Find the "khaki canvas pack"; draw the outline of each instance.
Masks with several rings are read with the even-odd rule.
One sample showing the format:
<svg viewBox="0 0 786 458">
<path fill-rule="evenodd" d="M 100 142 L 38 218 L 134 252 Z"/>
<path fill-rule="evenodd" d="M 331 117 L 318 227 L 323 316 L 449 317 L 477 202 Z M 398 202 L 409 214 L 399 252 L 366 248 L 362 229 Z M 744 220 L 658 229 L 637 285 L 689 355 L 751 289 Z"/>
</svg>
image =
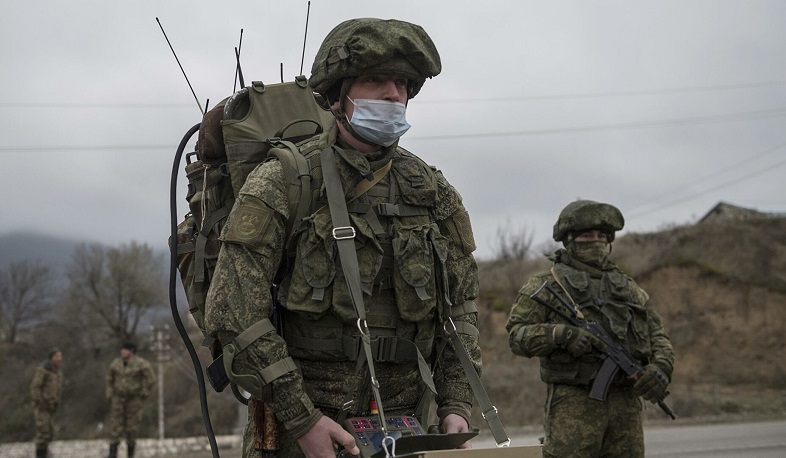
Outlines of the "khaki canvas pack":
<svg viewBox="0 0 786 458">
<path fill-rule="evenodd" d="M 292 82 L 267 85 L 257 81 L 221 102 L 205 114 L 200 125 L 196 151 L 188 155 L 185 168 L 188 184 L 187 198 L 190 210 L 177 229 L 177 265 L 192 316 L 205 336 L 204 346 L 210 347 L 214 357 L 221 353 L 217 342 L 205 332 L 204 323 L 205 302 L 221 245 L 219 236 L 239 192 L 249 173 L 260 163 L 273 158 L 279 160 L 290 179 L 289 193 L 290 217 L 287 228 L 289 233 L 294 222 L 305 216 L 310 204 L 310 192 L 305 192 L 301 200 L 301 188 L 310 189 L 308 163 L 294 144 L 321 132 L 334 122 L 333 114 L 319 107 L 305 77 L 300 75 Z"/>
</svg>

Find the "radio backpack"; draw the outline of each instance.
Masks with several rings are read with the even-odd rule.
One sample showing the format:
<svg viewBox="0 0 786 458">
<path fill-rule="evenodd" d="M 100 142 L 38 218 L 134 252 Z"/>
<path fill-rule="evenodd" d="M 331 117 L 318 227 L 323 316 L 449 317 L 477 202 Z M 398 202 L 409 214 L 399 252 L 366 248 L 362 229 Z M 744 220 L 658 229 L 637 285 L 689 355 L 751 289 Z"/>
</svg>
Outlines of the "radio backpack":
<svg viewBox="0 0 786 458">
<path fill-rule="evenodd" d="M 190 210 L 176 229 L 177 265 L 191 314 L 205 338 L 203 345 L 210 348 L 214 359 L 222 352 L 217 341 L 205 331 L 204 322 L 205 302 L 221 245 L 219 236 L 239 192 L 249 173 L 264 160 L 277 159 L 290 177 L 289 195 L 290 213 L 288 232 L 296 220 L 305 216 L 310 204 L 310 192 L 300 195 L 303 188 L 310 189 L 309 166 L 295 144 L 321 132 L 334 121 L 332 113 L 319 107 L 305 77 L 299 75 L 294 82 L 267 85 L 257 81 L 221 102 L 205 114 L 200 124 L 196 150 L 186 156 L 185 170 L 188 181 L 187 199 Z M 193 135 L 196 125 L 187 135 L 184 142 Z"/>
</svg>

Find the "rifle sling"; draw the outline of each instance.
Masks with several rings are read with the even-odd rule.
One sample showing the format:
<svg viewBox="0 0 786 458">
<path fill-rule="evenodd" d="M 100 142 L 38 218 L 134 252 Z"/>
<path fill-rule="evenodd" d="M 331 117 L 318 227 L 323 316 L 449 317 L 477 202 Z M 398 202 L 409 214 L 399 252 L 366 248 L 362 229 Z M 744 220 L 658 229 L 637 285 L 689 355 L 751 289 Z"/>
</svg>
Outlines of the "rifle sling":
<svg viewBox="0 0 786 458">
<path fill-rule="evenodd" d="M 392 164 L 392 159 L 383 166 L 374 172 L 372 180 L 362 180 L 356 187 L 352 197 L 346 201 L 346 204 L 350 204 L 356 200 L 378 183 L 390 171 Z M 325 205 L 318 209 L 317 213 L 325 211 L 329 205 Z M 324 165 L 323 167 L 323 174 L 324 172 Z"/>
<path fill-rule="evenodd" d="M 550 270 L 550 271 L 556 282 L 560 287 L 567 297 L 572 305 L 577 317 L 582 320 L 584 320 L 583 314 L 575 301 L 567 290 L 562 283 L 561 279 L 553 265 Z"/>
</svg>

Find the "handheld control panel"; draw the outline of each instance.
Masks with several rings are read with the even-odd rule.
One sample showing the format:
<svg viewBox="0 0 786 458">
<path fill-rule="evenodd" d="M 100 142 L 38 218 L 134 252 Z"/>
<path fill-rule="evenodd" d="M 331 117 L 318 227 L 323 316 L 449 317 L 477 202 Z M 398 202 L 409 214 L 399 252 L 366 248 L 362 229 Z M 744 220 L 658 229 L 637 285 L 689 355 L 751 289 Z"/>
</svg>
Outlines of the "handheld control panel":
<svg viewBox="0 0 786 458">
<path fill-rule="evenodd" d="M 370 457 L 383 449 L 382 444 L 384 437 L 384 433 L 380 425 L 379 417 L 354 417 L 346 420 L 345 427 L 354 437 L 363 457 Z M 422 428 L 417 419 L 411 416 L 393 416 L 386 419 L 388 435 L 396 440 L 402 437 L 423 435 L 427 432 Z"/>
<path fill-rule="evenodd" d="M 409 416 L 394 416 L 386 418 L 388 436 L 395 440 L 395 451 L 397 455 L 420 451 L 454 449 L 478 434 L 478 430 L 474 428 L 469 432 L 465 433 L 445 434 L 428 434 L 415 417 Z M 385 435 L 380 425 L 379 418 L 375 417 L 354 417 L 346 420 L 344 426 L 354 437 L 363 458 L 385 457 L 385 452 L 382 445 Z M 392 452 L 391 443 L 387 442 L 388 451 Z M 343 456 L 340 452 L 339 456 Z"/>
</svg>

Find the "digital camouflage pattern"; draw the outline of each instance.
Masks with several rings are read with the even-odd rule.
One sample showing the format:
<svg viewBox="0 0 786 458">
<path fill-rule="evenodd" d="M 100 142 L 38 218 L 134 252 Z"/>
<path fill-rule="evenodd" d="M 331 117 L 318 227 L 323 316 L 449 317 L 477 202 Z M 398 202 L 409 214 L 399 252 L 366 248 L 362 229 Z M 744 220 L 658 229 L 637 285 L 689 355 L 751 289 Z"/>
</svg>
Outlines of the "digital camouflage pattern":
<svg viewBox="0 0 786 458">
<path fill-rule="evenodd" d="M 155 376 L 151 364 L 141 357 L 135 355 L 128 361 L 124 361 L 122 357 L 115 358 L 111 363 L 106 378 L 106 396 L 110 403 L 110 410 L 108 419 L 110 442 L 117 443 L 124 437 L 128 445 L 133 446 L 138 438 L 139 428 L 141 423 L 144 403 L 150 396 L 155 382 Z"/>
<path fill-rule="evenodd" d="M 599 323 L 643 365 L 654 364 L 670 379 L 674 362 L 673 349 L 660 318 L 646 292 L 608 260 L 600 267 L 593 267 L 571 258 L 566 250 L 560 249 L 554 255 L 554 267 L 562 285 L 558 285 L 551 271 L 538 272 L 522 287 L 512 307 L 506 327 L 509 333 L 509 345 L 514 354 L 527 357 L 539 357 L 541 377 L 549 386 L 550 397 L 546 406 L 544 456 L 643 456 L 643 437 L 641 431 L 641 403 L 632 390 L 633 382 L 620 372 L 612 382 L 609 401 L 605 403 L 589 399 L 589 389 L 602 363 L 596 354 L 587 354 L 577 358 L 555 344 L 552 334 L 555 325 L 564 321 L 529 297 L 547 280 L 559 291 L 563 286 L 569 295 L 579 306 L 586 319 Z M 624 452 L 605 455 L 598 452 L 612 449 Z M 612 428 L 617 428 L 626 434 L 618 435 Z M 614 436 L 619 444 L 608 442 Z M 576 450 L 591 450 L 582 454 Z"/>
<path fill-rule="evenodd" d="M 472 253 L 475 247 L 469 220 L 458 193 L 438 171 L 433 171 L 411 154 L 392 146 L 370 157 L 343 146 L 336 157 L 343 188 L 349 195 L 366 172 L 377 169 L 392 159 L 392 169 L 378 184 L 350 206 L 350 217 L 357 232 L 358 261 L 371 333 L 425 344 L 422 356 L 435 359 L 439 315 L 450 312 L 463 332 L 459 334 L 478 372 L 481 366 L 480 351 L 477 341 L 477 313 L 471 301 L 478 295 L 477 268 Z M 296 241 L 292 272 L 282 281 L 280 299 L 283 305 L 283 338 L 274 332 L 266 333 L 235 358 L 233 372 L 262 378 L 261 370 L 290 355 L 297 360 L 299 368 L 274 380 L 261 392 L 252 394 L 270 403 L 282 427 L 280 456 L 301 456 L 295 440 L 311 428 L 323 414 L 335 419 L 347 393 L 357 402 L 349 409 L 348 416 L 369 415 L 368 402 L 373 398 L 366 368 L 358 372 L 355 361 L 327 343 L 359 334 L 332 236 L 329 214 L 318 212 L 309 221 Z M 255 323 L 270 318 L 273 308 L 269 289 L 283 252 L 286 237 L 285 226 L 288 217 L 287 182 L 279 162 L 269 160 L 249 175 L 221 238 L 224 242 L 208 297 L 206 324 L 209 332 L 217 334 L 224 345 Z M 374 361 L 386 415 L 412 414 L 425 388 L 415 361 Z M 439 418 L 453 412 L 468 419 L 473 395 L 461 365 L 449 344 L 441 355 L 434 378 Z M 387 203 L 423 208 L 421 214 L 389 218 L 363 216 L 361 209 Z M 336 127 L 302 146 L 303 151 L 318 147 L 306 155 L 310 164 L 319 164 L 319 149 L 336 144 Z M 314 179 L 312 210 L 319 210 L 326 203 L 321 184 L 321 168 L 317 165 L 312 168 Z M 254 413 L 250 412 L 244 443 L 244 457 L 261 456 L 253 450 Z M 445 294 L 455 306 L 447 311 Z"/>
<path fill-rule="evenodd" d="M 558 242 L 564 241 L 567 235 L 572 232 L 576 232 L 591 229 L 598 229 L 604 231 L 609 235 L 608 242 L 614 241 L 614 232 L 621 230 L 624 226 L 624 218 L 619 209 L 611 205 L 588 200 L 577 200 L 567 205 L 561 212 L 553 229 L 553 239 Z"/>
<path fill-rule="evenodd" d="M 644 440 L 641 419 L 642 401 L 628 389 L 611 388 L 605 402 L 590 399 L 586 388 L 567 385 L 549 385 L 546 405 L 545 434 L 542 452 L 544 458 L 563 458 L 568 456 L 579 458 L 602 457 L 644 457 Z"/>
<path fill-rule="evenodd" d="M 337 82 L 345 78 L 355 77 L 374 69 L 379 70 L 380 66 L 398 66 L 393 73 L 399 73 L 409 78 L 412 85 L 409 98 L 415 97 L 426 80 L 439 74 L 441 70 L 441 61 L 435 45 L 422 27 L 403 21 L 368 18 L 346 20 L 334 28 L 325 38 L 317 53 L 313 66 L 309 84 L 315 92 L 323 94 Z"/>
<path fill-rule="evenodd" d="M 48 361 L 36 368 L 30 386 L 30 396 L 33 403 L 36 427 L 35 443 L 37 447 L 45 446 L 52 441 L 54 432 L 53 416 L 61 400 L 61 396 L 63 379 L 61 372 Z"/>
</svg>

